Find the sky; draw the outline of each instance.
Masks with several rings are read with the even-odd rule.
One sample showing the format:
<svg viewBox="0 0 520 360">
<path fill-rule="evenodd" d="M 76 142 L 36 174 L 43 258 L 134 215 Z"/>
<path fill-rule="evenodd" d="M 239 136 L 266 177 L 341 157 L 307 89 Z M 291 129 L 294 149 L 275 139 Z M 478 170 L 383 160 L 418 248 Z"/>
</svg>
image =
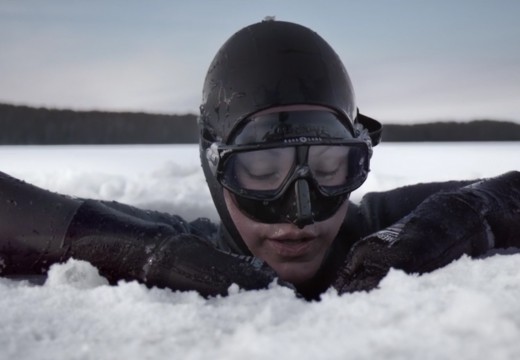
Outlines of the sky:
<svg viewBox="0 0 520 360">
<path fill-rule="evenodd" d="M 510 0 L 385 0 L 374 1 L 346 0 L 340 1 L 274 0 L 252 1 L 226 0 L 205 1 L 69 0 L 0 0 L 0 102 L 37 106 L 83 110 L 142 111 L 157 113 L 197 113 L 200 102 L 202 85 L 209 63 L 221 45 L 235 32 L 268 16 L 281 20 L 299 23 L 313 29 L 330 43 L 342 59 L 352 80 L 361 112 L 387 123 L 410 123 L 437 120 L 466 120 L 487 118 L 520 122 L 520 23 L 517 18 L 520 13 L 520 1 Z"/>
</svg>

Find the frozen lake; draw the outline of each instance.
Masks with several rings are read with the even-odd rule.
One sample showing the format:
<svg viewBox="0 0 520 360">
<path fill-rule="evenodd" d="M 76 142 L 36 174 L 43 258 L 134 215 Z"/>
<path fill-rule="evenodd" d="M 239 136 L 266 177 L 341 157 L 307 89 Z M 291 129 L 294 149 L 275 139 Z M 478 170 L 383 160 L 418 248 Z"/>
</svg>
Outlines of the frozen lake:
<svg viewBox="0 0 520 360">
<path fill-rule="evenodd" d="M 45 285 L 39 286 L 0 278 L 0 359 L 296 359 L 520 359 L 520 254 L 493 256 L 478 260 L 463 258 L 435 272 L 418 277 L 392 271 L 375 291 L 338 296 L 333 292 L 326 293 L 320 302 L 308 303 L 296 298 L 289 290 L 280 287 L 254 292 L 235 292 L 225 298 L 204 299 L 193 293 L 175 293 L 168 290 L 150 289 L 135 282 L 109 286 L 89 264 L 75 261 L 53 267 Z M 0 146 L 0 170 L 44 188 L 74 196 L 115 200 L 140 206 L 177 213 L 190 220 L 199 216 L 217 219 L 199 164 L 197 147 L 192 145 L 130 146 Z M 369 191 L 382 191 L 404 185 L 422 182 L 491 177 L 520 167 L 520 143 L 387 143 L 376 147 L 369 179 L 353 196 L 354 201 Z"/>
</svg>

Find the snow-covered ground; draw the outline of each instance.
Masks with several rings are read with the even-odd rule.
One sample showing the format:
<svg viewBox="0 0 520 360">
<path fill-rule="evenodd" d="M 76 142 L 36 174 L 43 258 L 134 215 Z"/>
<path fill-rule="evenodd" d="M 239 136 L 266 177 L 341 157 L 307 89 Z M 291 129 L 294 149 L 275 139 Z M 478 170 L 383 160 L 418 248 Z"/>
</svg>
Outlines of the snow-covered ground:
<svg viewBox="0 0 520 360">
<path fill-rule="evenodd" d="M 475 260 L 463 258 L 435 272 L 418 277 L 392 271 L 375 291 L 338 296 L 331 291 L 319 302 L 308 303 L 294 297 L 288 289 L 279 287 L 253 292 L 234 291 L 226 298 L 203 299 L 193 292 L 177 293 L 168 290 L 150 289 L 136 283 L 121 283 L 117 286 L 109 286 L 88 263 L 73 261 L 53 267 L 45 284 L 41 286 L 0 278 L 0 359 L 377 359 L 520 359 L 520 254 L 497 255 Z M 0 147 L 0 170 L 47 189 L 76 196 L 115 200 L 140 206 L 177 213 L 190 220 L 202 215 L 217 220 L 199 165 L 197 148 L 193 145 L 159 146 L 138 146 L 55 146 Z M 391 144 L 376 147 L 369 181 L 352 197 L 355 201 L 368 191 L 380 191 L 411 183 L 495 176 L 512 169 L 520 170 L 520 143 L 451 143 Z"/>
</svg>

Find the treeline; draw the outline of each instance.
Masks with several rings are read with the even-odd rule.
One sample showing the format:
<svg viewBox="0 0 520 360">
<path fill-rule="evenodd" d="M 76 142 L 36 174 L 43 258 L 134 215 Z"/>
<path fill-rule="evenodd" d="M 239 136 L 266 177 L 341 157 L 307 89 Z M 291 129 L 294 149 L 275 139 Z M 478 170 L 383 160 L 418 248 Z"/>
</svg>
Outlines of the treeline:
<svg viewBox="0 0 520 360">
<path fill-rule="evenodd" d="M 520 140 L 520 124 L 504 121 L 482 120 L 476 120 L 469 122 L 435 122 L 422 124 L 406 125 L 385 125 L 383 132 L 383 141 L 388 142 L 415 142 L 419 141 L 423 142 L 432 141 L 516 141 Z"/>
<path fill-rule="evenodd" d="M 180 115 L 165 115 L 144 113 L 60 110 L 0 104 L 0 145 L 29 144 L 157 144 L 180 143 L 196 143 L 198 139 L 196 116 L 192 114 Z M 464 123 L 452 122 L 437 122 L 424 124 L 406 125 L 384 124 L 383 142 L 428 141 L 520 141 L 520 124 L 510 122 L 486 120 L 481 120 Z"/>
<path fill-rule="evenodd" d="M 166 115 L 142 113 L 122 112 L 79 111 L 38 108 L 0 104 L 0 144 L 142 144 L 193 143 L 198 142 L 198 133 L 195 115 Z"/>
</svg>

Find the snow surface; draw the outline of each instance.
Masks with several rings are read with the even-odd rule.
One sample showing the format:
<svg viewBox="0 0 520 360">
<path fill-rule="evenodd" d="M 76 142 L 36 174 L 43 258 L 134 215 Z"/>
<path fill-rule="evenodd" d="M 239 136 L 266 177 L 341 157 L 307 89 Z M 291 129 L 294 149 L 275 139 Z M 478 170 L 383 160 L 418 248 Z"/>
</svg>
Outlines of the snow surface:
<svg viewBox="0 0 520 360">
<path fill-rule="evenodd" d="M 332 291 L 326 293 L 320 302 L 309 303 L 294 297 L 290 290 L 275 286 L 268 290 L 245 292 L 233 288 L 230 297 L 205 299 L 192 292 L 173 292 L 169 290 L 149 289 L 135 282 L 109 286 L 90 264 L 74 260 L 53 267 L 44 285 L 40 286 L 27 282 L 0 278 L 0 359 L 299 359 L 520 359 L 520 253 L 496 254 L 476 261 L 465 257 L 437 271 L 419 277 L 392 270 L 375 291 L 338 296 Z M 217 218 L 199 166 L 197 149 L 195 145 L 143 146 L 0 146 L 0 170 L 45 188 L 75 196 L 115 200 L 144 207 L 177 213 L 189 220 L 202 216 Z M 495 176 L 512 169 L 520 170 L 519 143 L 423 143 L 419 144 L 382 144 L 376 148 L 369 180 L 354 196 L 354 201 L 368 191 L 380 191 L 411 183 Z"/>
</svg>

